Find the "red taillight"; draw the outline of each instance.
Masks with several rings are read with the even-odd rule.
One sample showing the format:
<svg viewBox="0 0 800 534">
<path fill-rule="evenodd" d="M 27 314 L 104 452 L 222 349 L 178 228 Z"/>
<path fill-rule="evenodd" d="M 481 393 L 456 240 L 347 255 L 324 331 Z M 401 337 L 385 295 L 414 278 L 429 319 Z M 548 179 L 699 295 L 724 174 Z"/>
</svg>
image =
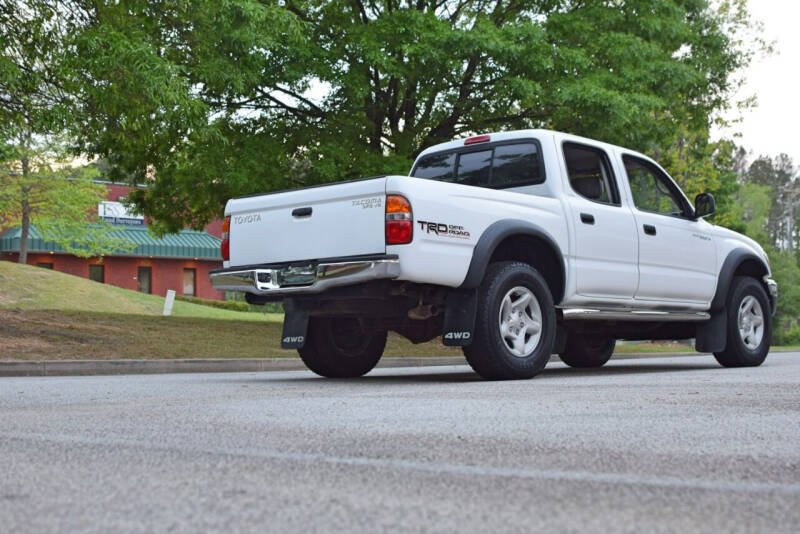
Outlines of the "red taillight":
<svg viewBox="0 0 800 534">
<path fill-rule="evenodd" d="M 228 261 L 230 258 L 230 242 L 229 238 L 230 234 L 230 224 L 231 218 L 228 216 L 224 218 L 223 222 L 221 240 L 221 256 L 224 261 Z"/>
<path fill-rule="evenodd" d="M 469 145 L 473 144 L 486 142 L 490 141 L 490 136 L 488 135 L 480 135 L 482 136 L 477 136 L 465 139 L 464 144 L 465 145 Z"/>
<path fill-rule="evenodd" d="M 412 212 L 410 204 L 407 199 L 399 195 L 387 195 L 386 202 L 385 239 L 387 245 L 407 244 L 411 242 L 413 238 L 413 229 Z"/>
</svg>

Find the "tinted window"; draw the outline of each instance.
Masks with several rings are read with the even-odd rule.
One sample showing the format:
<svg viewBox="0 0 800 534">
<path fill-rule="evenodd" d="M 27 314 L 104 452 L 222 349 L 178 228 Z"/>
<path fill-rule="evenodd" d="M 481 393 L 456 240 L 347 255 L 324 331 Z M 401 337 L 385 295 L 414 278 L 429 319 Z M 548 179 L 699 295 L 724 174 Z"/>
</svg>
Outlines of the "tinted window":
<svg viewBox="0 0 800 534">
<path fill-rule="evenodd" d="M 669 215 L 682 215 L 680 194 L 674 188 L 668 178 L 647 162 L 625 155 L 624 161 L 635 205 L 638 209 Z"/>
<path fill-rule="evenodd" d="M 458 162 L 458 168 L 456 182 L 468 185 L 485 185 L 489 183 L 491 164 L 492 166 L 492 150 L 488 150 L 479 152 L 463 153 L 459 155 Z"/>
<path fill-rule="evenodd" d="M 523 143 L 525 144 L 502 145 L 495 147 L 491 182 L 493 186 L 503 187 L 521 183 L 539 183 L 543 181 L 539 175 L 539 157 L 537 147 L 534 143 Z"/>
<path fill-rule="evenodd" d="M 421 159 L 413 171 L 413 176 L 443 181 L 452 181 L 468 185 L 500 188 L 542 183 L 545 181 L 537 144 L 532 142 L 505 144 L 479 150 L 462 150 L 431 155 Z"/>
<path fill-rule="evenodd" d="M 419 163 L 414 173 L 415 177 L 446 181 L 452 181 L 454 174 L 454 166 L 456 157 L 456 153 L 447 153 L 443 154 L 436 154 L 423 158 Z"/>
<path fill-rule="evenodd" d="M 571 143 L 565 143 L 563 147 L 568 176 L 572 189 L 581 196 L 593 201 L 612 204 L 619 204 L 613 177 L 604 151 L 592 147 Z"/>
</svg>

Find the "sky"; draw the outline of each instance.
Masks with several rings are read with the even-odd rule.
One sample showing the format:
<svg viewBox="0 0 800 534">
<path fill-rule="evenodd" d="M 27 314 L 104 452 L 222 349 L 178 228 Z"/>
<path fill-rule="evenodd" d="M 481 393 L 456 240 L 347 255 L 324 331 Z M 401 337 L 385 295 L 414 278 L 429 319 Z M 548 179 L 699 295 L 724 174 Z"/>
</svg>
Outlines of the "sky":
<svg viewBox="0 0 800 534">
<path fill-rule="evenodd" d="M 750 67 L 742 73 L 747 77 L 745 84 L 736 96 L 738 100 L 754 94 L 759 102 L 756 107 L 741 114 L 742 121 L 725 130 L 716 130 L 714 137 L 729 136 L 737 131 L 742 136 L 736 142 L 753 153 L 751 158 L 763 155 L 775 156 L 784 152 L 792 158 L 796 165 L 800 165 L 800 25 L 800 0 L 749 0 L 751 14 L 764 25 L 763 37 L 773 43 L 774 53 L 768 56 L 756 57 Z M 735 118 L 735 114 L 729 114 L 727 118 Z"/>
</svg>

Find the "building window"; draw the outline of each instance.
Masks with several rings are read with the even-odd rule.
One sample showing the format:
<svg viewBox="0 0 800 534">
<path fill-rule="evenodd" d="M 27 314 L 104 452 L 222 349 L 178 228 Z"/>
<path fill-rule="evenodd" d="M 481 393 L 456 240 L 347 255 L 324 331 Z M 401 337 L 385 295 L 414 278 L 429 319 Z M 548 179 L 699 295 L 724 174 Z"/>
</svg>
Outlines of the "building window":
<svg viewBox="0 0 800 534">
<path fill-rule="evenodd" d="M 137 274 L 137 291 L 144 293 L 152 293 L 151 282 L 151 267 L 138 267 Z"/>
<path fill-rule="evenodd" d="M 37 262 L 36 265 L 38 267 L 53 270 L 54 266 L 55 265 L 51 262 Z"/>
<path fill-rule="evenodd" d="M 183 295 L 188 296 L 195 296 L 196 292 L 196 270 L 193 268 L 183 268 Z"/>
<path fill-rule="evenodd" d="M 95 265 L 89 265 L 89 278 L 95 282 L 104 283 L 104 265 L 100 264 Z"/>
</svg>

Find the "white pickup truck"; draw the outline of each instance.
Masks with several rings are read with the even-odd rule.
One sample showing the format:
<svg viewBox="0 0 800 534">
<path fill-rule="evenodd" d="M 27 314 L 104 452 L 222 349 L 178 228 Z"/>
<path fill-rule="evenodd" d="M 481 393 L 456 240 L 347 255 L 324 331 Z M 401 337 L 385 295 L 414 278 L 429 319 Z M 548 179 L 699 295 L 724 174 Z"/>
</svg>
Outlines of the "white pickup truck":
<svg viewBox="0 0 800 534">
<path fill-rule="evenodd" d="M 250 303 L 283 300 L 285 312 L 282 347 L 296 348 L 309 369 L 326 377 L 355 377 L 371 371 L 381 357 L 390 329 L 416 343 L 442 336 L 443 344 L 461 346 L 471 367 L 485 379 L 531 378 L 542 370 L 553 352 L 571 367 L 601 366 L 612 356 L 616 340 L 695 339 L 697 351 L 714 353 L 719 363 L 727 367 L 761 365 L 769 350 L 777 293 L 766 254 L 754 240 L 703 220 L 716 209 L 711 194 L 698 195 L 693 206 L 666 172 L 652 159 L 625 148 L 553 131 L 525 130 L 477 136 L 434 146 L 421 153 L 408 176 L 385 176 L 228 200 L 222 246 L 224 267 L 210 274 L 215 289 L 246 292 Z"/>
</svg>

